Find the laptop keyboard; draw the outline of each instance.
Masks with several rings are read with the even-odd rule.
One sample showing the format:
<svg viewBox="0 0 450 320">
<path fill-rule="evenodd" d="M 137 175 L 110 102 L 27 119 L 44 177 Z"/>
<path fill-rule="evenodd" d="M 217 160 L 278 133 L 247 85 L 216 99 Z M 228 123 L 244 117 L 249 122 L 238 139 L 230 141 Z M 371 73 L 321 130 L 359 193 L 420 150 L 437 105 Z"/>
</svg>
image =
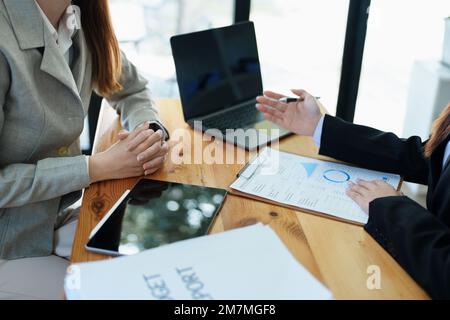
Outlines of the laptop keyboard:
<svg viewBox="0 0 450 320">
<path fill-rule="evenodd" d="M 211 118 L 203 119 L 203 127 L 207 128 L 211 128 L 218 129 L 222 132 L 224 132 L 228 129 L 236 129 L 248 127 L 250 125 L 258 122 L 263 119 L 262 115 L 255 109 L 255 102 L 252 102 L 239 108 L 233 109 L 227 112 Z"/>
</svg>

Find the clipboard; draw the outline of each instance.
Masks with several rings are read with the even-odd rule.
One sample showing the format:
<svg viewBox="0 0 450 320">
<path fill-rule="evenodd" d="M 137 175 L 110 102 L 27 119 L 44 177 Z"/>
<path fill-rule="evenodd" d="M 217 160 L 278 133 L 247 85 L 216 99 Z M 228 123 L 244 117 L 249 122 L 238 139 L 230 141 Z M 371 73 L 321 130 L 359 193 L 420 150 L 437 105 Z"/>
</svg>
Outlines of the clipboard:
<svg viewBox="0 0 450 320">
<path fill-rule="evenodd" d="M 243 192 L 232 187 L 238 180 L 235 180 L 228 188 L 230 194 L 267 203 L 273 205 L 284 207 L 293 210 L 317 215 L 322 217 L 356 225 L 361 226 L 365 225 L 367 221 L 361 222 L 328 213 L 315 210 L 309 208 L 273 200 L 265 197 L 260 196 L 247 192 Z M 246 163 L 242 169 L 235 175 L 237 179 L 252 179 L 258 171 L 259 167 L 265 162 L 258 158 L 261 155 L 257 155 Z M 307 158 L 316 161 L 344 166 L 358 170 L 365 170 L 373 172 L 385 174 L 391 176 L 397 176 L 399 180 L 397 187 L 397 191 L 400 191 L 403 182 L 403 178 L 397 175 L 389 174 L 357 167 L 341 163 L 314 159 L 312 158 Z M 281 151 L 277 151 L 299 157 L 299 159 L 306 158 L 299 155 L 292 153 Z"/>
</svg>

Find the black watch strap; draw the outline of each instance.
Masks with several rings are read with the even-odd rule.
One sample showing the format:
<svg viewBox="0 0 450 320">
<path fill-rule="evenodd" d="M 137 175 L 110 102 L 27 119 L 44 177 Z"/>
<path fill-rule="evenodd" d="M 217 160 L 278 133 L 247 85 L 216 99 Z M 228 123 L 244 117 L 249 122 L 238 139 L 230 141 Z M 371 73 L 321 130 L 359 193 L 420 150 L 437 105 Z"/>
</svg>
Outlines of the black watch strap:
<svg viewBox="0 0 450 320">
<path fill-rule="evenodd" d="M 165 137 L 164 139 L 166 142 L 169 138 L 169 135 L 167 131 L 162 125 L 157 122 L 151 122 L 149 125 L 149 129 L 153 130 L 155 132 L 159 130 L 160 130 L 164 133 Z"/>
</svg>

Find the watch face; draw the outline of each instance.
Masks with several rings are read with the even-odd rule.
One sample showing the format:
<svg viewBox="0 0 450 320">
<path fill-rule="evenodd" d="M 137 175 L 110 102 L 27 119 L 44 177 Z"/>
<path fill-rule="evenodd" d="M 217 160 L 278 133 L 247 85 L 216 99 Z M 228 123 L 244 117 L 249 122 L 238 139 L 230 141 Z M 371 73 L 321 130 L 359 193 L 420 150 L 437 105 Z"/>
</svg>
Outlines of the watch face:
<svg viewBox="0 0 450 320">
<path fill-rule="evenodd" d="M 162 129 L 157 123 L 150 123 L 149 125 L 149 129 L 151 129 L 156 132 L 157 130 Z"/>
<path fill-rule="evenodd" d="M 161 130 L 163 132 L 164 138 L 166 141 L 168 138 L 167 133 L 165 129 L 159 124 L 155 122 L 149 124 L 149 129 L 153 130 L 155 132 L 159 130 Z"/>
</svg>

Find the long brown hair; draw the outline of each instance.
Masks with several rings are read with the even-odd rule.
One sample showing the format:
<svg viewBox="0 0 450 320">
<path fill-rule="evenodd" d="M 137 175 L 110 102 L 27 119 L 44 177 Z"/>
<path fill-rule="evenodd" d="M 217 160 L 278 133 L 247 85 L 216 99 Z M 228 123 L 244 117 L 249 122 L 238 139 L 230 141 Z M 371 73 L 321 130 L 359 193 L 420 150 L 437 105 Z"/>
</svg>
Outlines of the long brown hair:
<svg viewBox="0 0 450 320">
<path fill-rule="evenodd" d="M 98 93 L 104 96 L 109 96 L 122 89 L 120 82 L 121 71 L 122 67 L 121 58 L 121 54 L 118 42 L 113 29 L 109 8 L 108 0 L 73 0 L 72 3 L 80 7 L 81 11 L 81 20 L 87 44 L 92 55 L 93 67 L 93 84 Z"/>
<path fill-rule="evenodd" d="M 425 154 L 428 158 L 433 153 L 440 143 L 441 143 L 447 138 L 450 133 L 450 103 L 444 109 L 440 115 L 433 124 L 432 131 L 430 139 L 425 146 Z"/>
</svg>

